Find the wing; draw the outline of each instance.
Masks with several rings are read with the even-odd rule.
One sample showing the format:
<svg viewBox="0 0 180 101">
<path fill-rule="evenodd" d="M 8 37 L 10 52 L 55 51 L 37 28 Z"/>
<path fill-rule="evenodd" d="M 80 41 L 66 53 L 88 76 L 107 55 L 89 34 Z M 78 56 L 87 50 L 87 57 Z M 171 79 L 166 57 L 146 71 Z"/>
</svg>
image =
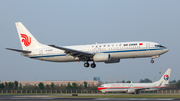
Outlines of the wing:
<svg viewBox="0 0 180 101">
<path fill-rule="evenodd" d="M 5 49 L 10 50 L 18 52 L 27 53 L 31 53 L 31 51 L 20 50 L 16 49 L 7 48 Z"/>
<path fill-rule="evenodd" d="M 135 88 L 135 90 L 141 90 L 150 89 L 156 87 L 160 88 L 161 84 L 162 86 L 163 80 L 158 86 L 146 87 L 139 88 Z"/>
<path fill-rule="evenodd" d="M 78 57 L 79 59 L 84 61 L 89 60 L 91 59 L 89 58 L 91 58 L 95 55 L 92 53 L 86 52 L 72 49 L 61 47 L 53 45 L 48 45 L 48 46 L 56 48 L 62 50 L 64 50 L 67 55 L 70 55 L 74 57 Z"/>
<path fill-rule="evenodd" d="M 134 88 L 136 91 L 141 90 L 150 89 L 152 87 L 145 87 L 141 88 Z"/>
</svg>

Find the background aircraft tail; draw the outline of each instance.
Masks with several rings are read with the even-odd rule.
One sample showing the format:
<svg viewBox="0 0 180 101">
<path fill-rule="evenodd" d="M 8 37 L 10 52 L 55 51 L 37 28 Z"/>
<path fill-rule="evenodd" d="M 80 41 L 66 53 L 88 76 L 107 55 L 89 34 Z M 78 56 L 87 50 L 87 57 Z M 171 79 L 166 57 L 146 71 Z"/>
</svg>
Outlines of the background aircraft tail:
<svg viewBox="0 0 180 101">
<path fill-rule="evenodd" d="M 159 81 L 153 82 L 156 83 L 169 84 L 169 81 L 171 72 L 171 68 L 169 68 L 164 74 Z"/>
<path fill-rule="evenodd" d="M 39 43 L 34 37 L 26 28 L 21 22 L 16 22 L 15 24 L 16 26 L 20 41 L 21 45 L 22 45 L 22 49 L 25 50 L 29 50 L 38 48 L 42 48 L 44 45 Z"/>
</svg>

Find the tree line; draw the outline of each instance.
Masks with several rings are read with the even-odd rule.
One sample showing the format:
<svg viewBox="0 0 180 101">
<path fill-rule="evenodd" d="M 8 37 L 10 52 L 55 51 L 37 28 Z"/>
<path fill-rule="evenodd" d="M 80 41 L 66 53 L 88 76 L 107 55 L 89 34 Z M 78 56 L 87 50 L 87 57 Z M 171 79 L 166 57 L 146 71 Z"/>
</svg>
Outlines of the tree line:
<svg viewBox="0 0 180 101">
<path fill-rule="evenodd" d="M 69 90 L 76 90 L 74 89 L 82 90 L 80 89 L 85 90 L 83 89 L 90 90 L 97 90 L 97 88 L 100 84 L 97 86 L 93 86 L 89 87 L 87 82 L 85 80 L 83 85 L 81 84 L 82 85 L 77 85 L 75 82 L 71 84 L 69 83 L 66 85 L 55 85 L 52 81 L 52 83 L 48 85 L 47 83 L 46 85 L 41 82 L 37 85 L 27 85 L 23 87 L 21 83 L 18 83 L 18 81 L 13 81 L 15 82 L 10 82 L 0 83 L 0 89 L 3 90 L 3 89 L 10 90 L 8 89 L 12 90 L 11 89 L 15 90 L 19 90 L 23 89 L 28 90 L 35 90 L 42 89 L 40 90 L 47 89 L 45 90 L 52 89 L 50 90 L 54 89 Z M 180 80 L 176 81 L 177 80 L 173 80 L 169 82 L 171 84 L 169 88 L 180 88 Z M 140 83 L 152 83 L 152 81 L 146 78 L 146 79 L 143 80 L 142 78 L 140 81 Z M 132 82 L 128 80 L 127 82 L 126 80 L 126 83 L 130 83 Z M 124 79 L 122 82 L 123 83 L 125 83 Z"/>
<path fill-rule="evenodd" d="M 93 86 L 89 87 L 87 82 L 85 80 L 83 85 L 81 84 L 82 85 L 77 85 L 75 82 L 71 84 L 69 83 L 66 85 L 55 85 L 52 81 L 51 84 L 46 84 L 46 85 L 41 82 L 37 85 L 27 85 L 23 87 L 21 83 L 18 83 L 18 81 L 13 81 L 15 82 L 10 82 L 0 83 L 0 89 L 3 90 L 3 89 L 10 90 L 23 90 L 21 89 L 28 90 L 50 90 L 54 89 L 69 90 L 81 89 L 85 90 L 83 89 L 92 90 L 97 90 L 97 87 L 99 86 Z"/>
</svg>

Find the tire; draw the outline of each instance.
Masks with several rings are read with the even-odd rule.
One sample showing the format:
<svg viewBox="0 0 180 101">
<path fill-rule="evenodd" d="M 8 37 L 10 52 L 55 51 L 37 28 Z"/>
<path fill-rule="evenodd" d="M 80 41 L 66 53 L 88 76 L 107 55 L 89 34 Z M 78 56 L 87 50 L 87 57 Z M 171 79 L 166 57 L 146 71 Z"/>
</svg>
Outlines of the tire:
<svg viewBox="0 0 180 101">
<path fill-rule="evenodd" d="M 89 67 L 89 63 L 84 63 L 84 67 Z"/>
<path fill-rule="evenodd" d="M 93 62 L 91 65 L 92 68 L 95 68 L 96 66 L 95 62 L 94 64 Z"/>
</svg>

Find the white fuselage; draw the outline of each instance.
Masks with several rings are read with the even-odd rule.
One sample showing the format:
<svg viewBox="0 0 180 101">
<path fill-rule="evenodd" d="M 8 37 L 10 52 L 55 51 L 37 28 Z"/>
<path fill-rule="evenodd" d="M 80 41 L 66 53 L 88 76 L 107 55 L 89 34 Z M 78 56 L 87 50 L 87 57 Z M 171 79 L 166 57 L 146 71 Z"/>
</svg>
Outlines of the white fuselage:
<svg viewBox="0 0 180 101">
<path fill-rule="evenodd" d="M 99 90 L 104 93 L 107 92 L 126 92 L 131 89 L 138 90 L 149 91 L 156 90 L 167 87 L 163 84 L 160 86 L 159 87 L 159 83 L 112 83 L 110 84 L 104 84 L 99 87 L 98 86 L 98 90 Z"/>
<path fill-rule="evenodd" d="M 116 83 L 102 84 L 102 85 L 98 87 L 98 90 L 104 93 L 109 92 L 119 92 L 134 93 L 139 93 L 137 92 L 141 90 L 148 91 L 157 90 L 162 88 L 166 88 L 168 86 L 171 72 L 171 71 L 170 67 L 164 74 L 161 78 L 161 79 L 155 82 L 151 83 Z"/>
<path fill-rule="evenodd" d="M 63 46 L 63 47 L 81 51 L 97 54 L 100 53 L 106 53 L 110 54 L 112 60 L 113 59 L 117 59 L 132 58 L 151 57 L 153 58 L 158 57 L 162 54 L 167 52 L 169 50 L 165 47 L 157 47 L 158 43 L 150 42 L 123 42 L 119 43 L 114 43 L 96 44 L 86 45 L 68 46 Z M 37 59 L 46 61 L 59 62 L 64 62 L 79 61 L 79 59 L 78 57 L 74 57 L 65 53 L 64 50 L 57 49 L 46 45 L 45 44 L 43 48 L 38 48 L 29 50 L 29 51 L 33 51 L 29 54 L 22 54 L 22 55 L 29 57 L 33 59 Z"/>
</svg>

